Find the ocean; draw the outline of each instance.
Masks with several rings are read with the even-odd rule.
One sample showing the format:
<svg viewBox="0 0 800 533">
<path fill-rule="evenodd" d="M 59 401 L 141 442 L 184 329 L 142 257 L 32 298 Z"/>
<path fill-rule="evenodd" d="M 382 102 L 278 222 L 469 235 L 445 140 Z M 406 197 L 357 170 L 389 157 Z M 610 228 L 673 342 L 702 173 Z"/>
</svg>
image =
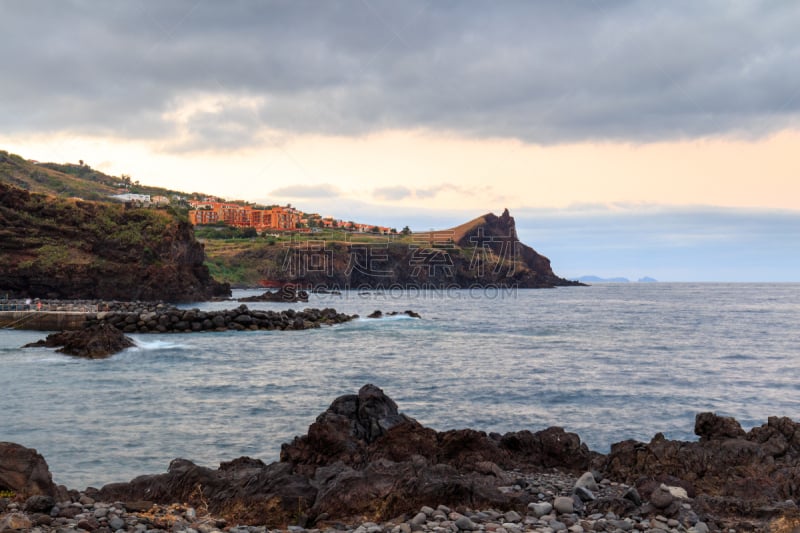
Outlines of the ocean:
<svg viewBox="0 0 800 533">
<path fill-rule="evenodd" d="M 306 331 L 236 332 L 132 336 L 138 345 L 106 360 L 80 360 L 44 348 L 20 349 L 23 344 L 45 337 L 43 332 L 0 330 L 0 439 L 35 448 L 46 458 L 56 483 L 78 489 L 129 480 L 138 475 L 165 472 L 171 459 L 181 457 L 209 467 L 244 455 L 270 462 L 279 459 L 280 445 L 303 433 L 337 396 L 354 393 L 367 382 L 381 387 L 406 414 L 437 430 L 470 427 L 488 432 L 537 431 L 555 425 L 577 433 L 591 449 L 606 453 L 612 443 L 628 439 L 648 441 L 659 431 L 670 439 L 693 440 L 694 416 L 707 410 L 737 418 L 747 430 L 774 415 L 800 419 L 797 377 L 800 373 L 800 284 L 751 284 L 631 283 L 538 290 L 490 289 L 431 291 L 346 292 L 341 295 L 313 295 L 307 304 L 250 303 L 249 308 L 271 309 L 329 307 L 364 317 L 373 311 L 418 311 L 422 320 L 399 316 L 377 320 L 362 318 L 346 324 Z M 217 302 L 185 305 L 209 310 L 236 307 L 238 302 Z M 261 291 L 235 291 L 235 296 L 253 295 Z"/>
</svg>

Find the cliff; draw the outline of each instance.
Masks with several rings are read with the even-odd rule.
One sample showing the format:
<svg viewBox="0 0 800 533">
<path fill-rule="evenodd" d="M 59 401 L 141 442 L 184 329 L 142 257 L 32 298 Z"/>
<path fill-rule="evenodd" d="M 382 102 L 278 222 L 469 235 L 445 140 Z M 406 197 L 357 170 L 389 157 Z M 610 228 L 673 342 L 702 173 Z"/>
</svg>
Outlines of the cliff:
<svg viewBox="0 0 800 533">
<path fill-rule="evenodd" d="M 68 200 L 29 192 L 0 181 L 0 292 L 9 296 L 74 299 L 93 299 L 193 301 L 229 294 L 229 287 L 213 280 L 204 264 L 204 248 L 194 238 L 192 226 L 167 211 L 127 208 L 123 205 L 72 199 Z"/>
<path fill-rule="evenodd" d="M 401 236 L 350 236 L 348 240 L 332 240 L 318 234 L 291 242 L 274 243 L 226 244 L 209 241 L 208 261 L 213 272 L 237 274 L 240 281 L 253 283 L 260 279 L 277 284 L 294 283 L 306 287 L 336 289 L 423 288 L 427 289 L 488 287 L 545 288 L 580 284 L 557 276 L 552 270 L 549 259 L 519 241 L 513 216 L 506 209 L 500 217 L 490 213 L 455 228 Z"/>
</svg>

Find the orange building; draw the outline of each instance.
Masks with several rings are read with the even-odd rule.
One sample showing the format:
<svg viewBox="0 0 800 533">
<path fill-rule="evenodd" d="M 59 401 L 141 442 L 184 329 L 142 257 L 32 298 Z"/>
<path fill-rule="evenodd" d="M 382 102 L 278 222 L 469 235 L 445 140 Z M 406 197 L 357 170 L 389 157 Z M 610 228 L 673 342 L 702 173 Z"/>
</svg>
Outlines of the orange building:
<svg viewBox="0 0 800 533">
<path fill-rule="evenodd" d="M 253 227 L 259 231 L 270 230 L 296 230 L 301 218 L 300 212 L 291 207 L 256 208 L 227 202 L 205 201 L 191 201 L 190 204 L 192 208 L 189 212 L 189 220 L 193 225 L 211 224 L 219 222 L 236 227 Z"/>
</svg>

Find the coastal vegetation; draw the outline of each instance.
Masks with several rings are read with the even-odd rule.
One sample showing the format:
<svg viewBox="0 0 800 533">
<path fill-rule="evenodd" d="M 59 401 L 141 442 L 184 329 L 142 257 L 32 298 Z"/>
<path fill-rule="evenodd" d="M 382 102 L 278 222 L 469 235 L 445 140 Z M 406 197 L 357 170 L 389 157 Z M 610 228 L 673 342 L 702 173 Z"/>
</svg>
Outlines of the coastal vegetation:
<svg viewBox="0 0 800 533">
<path fill-rule="evenodd" d="M 32 297 L 69 298 L 163 299 L 172 300 L 206 299 L 217 294 L 227 294 L 227 289 L 213 281 L 204 266 L 202 245 L 195 241 L 190 224 L 169 209 L 138 208 L 118 203 L 65 199 L 43 194 L 32 193 L 0 181 L 0 290 L 15 295 Z"/>
</svg>

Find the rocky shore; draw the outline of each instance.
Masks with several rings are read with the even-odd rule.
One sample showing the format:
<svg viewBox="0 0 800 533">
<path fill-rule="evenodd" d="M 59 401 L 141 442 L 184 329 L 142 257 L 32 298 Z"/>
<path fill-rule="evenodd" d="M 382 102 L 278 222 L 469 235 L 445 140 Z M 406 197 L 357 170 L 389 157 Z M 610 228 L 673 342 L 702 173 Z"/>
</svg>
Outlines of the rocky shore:
<svg viewBox="0 0 800 533">
<path fill-rule="evenodd" d="M 557 428 L 492 435 L 469 429 L 437 432 L 398 411 L 396 404 L 378 388 L 367 384 L 358 393 L 337 398 L 303 435 L 282 446 L 280 462 L 269 464 L 246 456 L 220 464 L 218 469 L 204 468 L 184 459 L 172 460 L 166 473 L 141 476 L 131 481 L 77 491 L 54 485 L 44 457 L 18 444 L 0 443 L 0 531 L 159 531 L 259 533 L 277 529 L 294 532 L 410 533 L 415 532 L 450 533 L 481 531 L 496 533 L 605 531 L 614 532 L 798 531 L 800 520 L 797 503 L 800 462 L 800 426 L 787 418 L 774 418 L 746 434 L 735 420 L 706 413 L 697 415 L 698 442 L 669 441 L 658 435 L 649 443 L 627 441 L 616 444 L 607 456 L 589 450 L 577 435 Z"/>
</svg>

